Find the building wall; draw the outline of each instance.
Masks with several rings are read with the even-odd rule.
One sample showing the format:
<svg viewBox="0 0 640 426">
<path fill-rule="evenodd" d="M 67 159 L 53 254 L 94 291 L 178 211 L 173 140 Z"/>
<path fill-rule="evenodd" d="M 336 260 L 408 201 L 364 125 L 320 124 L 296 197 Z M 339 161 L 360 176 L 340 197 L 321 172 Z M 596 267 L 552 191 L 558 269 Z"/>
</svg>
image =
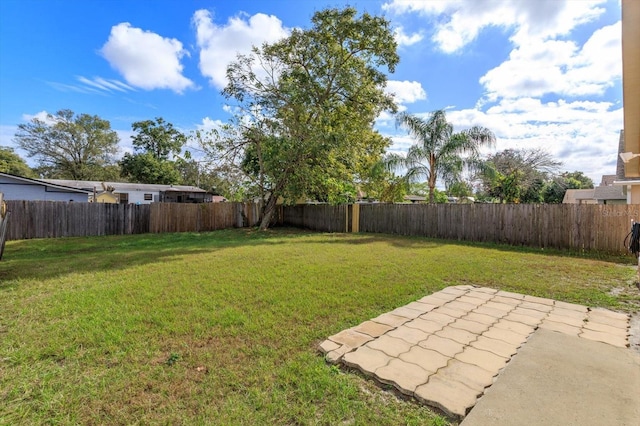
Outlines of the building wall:
<svg viewBox="0 0 640 426">
<path fill-rule="evenodd" d="M 154 202 L 159 202 L 159 192 L 155 191 L 156 192 L 150 191 L 122 191 L 120 190 L 116 193 L 124 193 L 128 194 L 128 203 L 133 204 L 150 204 Z M 146 199 L 145 200 L 145 195 L 149 198 L 149 195 L 151 199 Z"/>
<path fill-rule="evenodd" d="M 22 200 L 45 201 L 65 201 L 88 202 L 89 194 L 67 191 L 60 189 L 51 188 L 44 185 L 19 180 L 8 177 L 0 176 L 0 192 L 4 192 L 4 200 Z"/>
<path fill-rule="evenodd" d="M 627 198 L 628 204 L 640 204 L 640 185 L 631 185 L 628 187 Z"/>
<path fill-rule="evenodd" d="M 622 10 L 622 54 L 623 78 L 624 134 L 625 152 L 640 153 L 640 0 L 622 0 L 621 4 Z M 640 159 L 636 158 L 625 165 L 625 177 L 640 177 Z"/>
</svg>

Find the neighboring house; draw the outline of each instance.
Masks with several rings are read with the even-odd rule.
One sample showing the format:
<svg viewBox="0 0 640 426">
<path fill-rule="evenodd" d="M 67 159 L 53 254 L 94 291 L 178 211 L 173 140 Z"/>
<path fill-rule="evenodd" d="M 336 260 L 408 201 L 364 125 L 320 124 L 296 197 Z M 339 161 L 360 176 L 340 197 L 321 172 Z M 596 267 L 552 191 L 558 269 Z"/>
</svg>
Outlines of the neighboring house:
<svg viewBox="0 0 640 426">
<path fill-rule="evenodd" d="M 570 189 L 566 191 L 562 204 L 627 204 L 627 196 L 622 186 L 612 184 L 617 180 L 617 175 L 603 175 L 600 185 L 592 189 Z"/>
<path fill-rule="evenodd" d="M 415 195 L 406 195 L 404 196 L 404 200 L 405 202 L 416 203 L 422 203 L 427 201 L 427 197 Z"/>
<path fill-rule="evenodd" d="M 55 201 L 64 201 L 89 202 L 90 191 L 35 179 L 27 178 L 0 172 L 0 192 L 4 192 L 4 200 Z"/>
<path fill-rule="evenodd" d="M 563 200 L 563 204 L 597 204 L 597 201 L 594 197 L 594 193 L 595 189 L 568 189 L 565 193 Z"/>
<path fill-rule="evenodd" d="M 148 184 L 113 182 L 85 181 L 48 179 L 43 180 L 48 182 L 80 189 L 96 194 L 96 199 L 99 199 L 97 193 L 107 186 L 113 188 L 112 195 L 117 196 L 120 204 L 150 204 L 154 202 L 189 203 L 203 203 L 212 201 L 212 195 L 202 189 L 193 186 L 173 185 Z"/>
<path fill-rule="evenodd" d="M 623 110 L 624 130 L 620 132 L 619 159 L 619 166 L 618 177 L 615 184 L 623 186 L 627 199 L 627 204 L 640 204 L 640 24 L 640 1 L 634 0 L 621 0 L 621 7 L 622 15 L 621 24 L 623 95 Z"/>
</svg>

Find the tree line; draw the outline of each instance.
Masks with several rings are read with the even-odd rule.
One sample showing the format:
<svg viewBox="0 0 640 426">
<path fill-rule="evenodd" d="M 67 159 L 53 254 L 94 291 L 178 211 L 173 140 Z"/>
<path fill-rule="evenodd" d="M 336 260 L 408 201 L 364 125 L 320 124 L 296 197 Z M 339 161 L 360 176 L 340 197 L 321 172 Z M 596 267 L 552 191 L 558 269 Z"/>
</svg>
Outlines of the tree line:
<svg viewBox="0 0 640 426">
<path fill-rule="evenodd" d="M 342 203 L 364 196 L 383 201 L 401 201 L 406 193 L 422 191 L 432 203 L 443 199 L 437 185 L 443 182 L 449 195 L 464 196 L 472 195 L 499 202 L 560 202 L 566 188 L 594 186 L 581 172 L 558 174 L 560 163 L 541 150 L 507 150 L 482 158 L 481 148 L 495 144 L 495 137 L 489 129 L 477 126 L 455 133 L 442 110 L 434 112 L 425 118 L 398 111 L 393 96 L 385 91 L 388 73 L 393 73 L 400 59 L 393 31 L 387 19 L 346 7 L 321 10 L 312 16 L 310 29 L 293 29 L 289 36 L 277 42 L 254 47 L 250 54 L 240 55 L 227 68 L 227 85 L 222 92 L 235 114 L 222 128 L 185 135 L 161 117 L 133 123 L 132 150 L 117 160 L 118 136 L 107 121 L 95 116 L 64 110 L 19 126 L 13 141 L 38 163 L 32 171 L 10 148 L 0 148 L 0 171 L 38 177 L 196 185 L 235 200 L 258 198 L 264 201 L 261 228 L 269 227 L 277 202 L 294 203 L 303 200 Z M 376 118 L 385 111 L 396 115 L 398 125 L 407 130 L 416 142 L 405 155 L 386 155 L 392 141 L 374 128 Z M 204 153 L 201 160 L 194 159 L 187 147 L 189 141 Z"/>
</svg>

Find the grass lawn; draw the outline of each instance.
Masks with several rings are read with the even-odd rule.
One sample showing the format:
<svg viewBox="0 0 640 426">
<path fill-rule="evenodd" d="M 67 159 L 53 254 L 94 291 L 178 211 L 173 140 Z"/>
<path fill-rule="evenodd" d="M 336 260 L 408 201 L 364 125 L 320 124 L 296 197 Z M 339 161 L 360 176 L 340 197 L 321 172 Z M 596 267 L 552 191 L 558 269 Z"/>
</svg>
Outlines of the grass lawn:
<svg viewBox="0 0 640 426">
<path fill-rule="evenodd" d="M 635 271 L 629 259 L 598 258 L 488 245 L 474 245 L 427 239 L 367 234 L 319 234 L 282 229 L 261 233 L 251 230 L 228 230 L 219 232 L 38 240 L 8 242 L 0 266 L 0 424 L 446 424 L 446 420 L 423 406 L 396 397 L 368 380 L 326 364 L 315 348 L 328 336 L 450 285 L 473 284 L 630 312 L 638 309 L 640 298 L 634 286 Z"/>
</svg>

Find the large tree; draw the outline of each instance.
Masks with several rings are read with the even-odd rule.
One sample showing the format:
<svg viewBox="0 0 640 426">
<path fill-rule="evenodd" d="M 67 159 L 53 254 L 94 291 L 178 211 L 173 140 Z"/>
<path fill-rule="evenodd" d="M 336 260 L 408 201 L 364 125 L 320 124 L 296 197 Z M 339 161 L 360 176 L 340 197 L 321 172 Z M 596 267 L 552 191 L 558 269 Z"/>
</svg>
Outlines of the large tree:
<svg viewBox="0 0 640 426">
<path fill-rule="evenodd" d="M 35 178 L 36 174 L 18 154 L 16 154 L 12 148 L 0 146 L 0 172 L 2 172 L 24 177 Z"/>
<path fill-rule="evenodd" d="M 479 161 L 479 149 L 484 146 L 492 146 L 495 142 L 495 136 L 489 129 L 478 126 L 474 126 L 466 130 L 454 133 L 452 124 L 447 122 L 444 110 L 439 110 L 430 114 L 428 118 L 424 119 L 408 113 L 402 113 L 397 116 L 397 124 L 405 129 L 418 142 L 411 146 L 405 156 L 399 155 L 390 155 L 387 160 L 391 168 L 406 170 L 406 179 L 410 182 L 420 182 L 425 178 L 429 188 L 429 203 L 435 202 L 435 191 L 438 178 L 442 178 L 448 185 L 460 180 L 465 167 L 473 169 Z"/>
<path fill-rule="evenodd" d="M 326 9 L 313 14 L 311 29 L 294 29 L 289 36 L 276 43 L 255 47 L 250 55 L 240 55 L 227 69 L 228 84 L 222 93 L 229 99 L 236 101 L 237 115 L 221 134 L 216 145 L 219 160 L 236 165 L 252 178 L 264 202 L 261 230 L 267 228 L 271 222 L 278 198 L 292 202 L 301 198 L 323 198 L 329 201 L 338 201 L 355 190 L 355 181 L 380 159 L 390 141 L 373 130 L 374 119 L 384 110 L 395 111 L 393 98 L 385 93 L 386 77 L 383 66 L 392 73 L 399 59 L 396 51 L 397 45 L 388 20 L 365 13 L 359 16 L 354 8 Z"/>
<path fill-rule="evenodd" d="M 561 163 L 546 151 L 539 149 L 508 149 L 489 156 L 485 161 L 481 177 L 484 192 L 491 197 L 496 198 L 501 202 L 514 203 L 539 203 L 543 201 L 543 191 L 546 181 L 554 175 Z"/>
<path fill-rule="evenodd" d="M 155 121 L 147 120 L 133 123 L 132 128 L 136 133 L 132 138 L 132 144 L 134 148 L 134 154 L 126 153 L 120 162 L 122 176 L 134 182 L 153 184 L 178 184 L 181 180 L 180 162 L 179 155 L 187 139 L 185 135 L 173 127 L 172 123 L 166 122 L 162 117 L 157 117 Z"/>
<path fill-rule="evenodd" d="M 48 114 L 46 120 L 35 118 L 28 123 L 19 125 L 14 140 L 20 148 L 26 151 L 28 156 L 36 158 L 40 174 L 53 178 L 84 180 L 99 180 L 103 178 L 106 166 L 114 164 L 119 140 L 116 132 L 112 130 L 108 121 L 94 115 L 82 114 L 76 115 L 70 110 L 61 110 L 54 115 Z"/>
</svg>

